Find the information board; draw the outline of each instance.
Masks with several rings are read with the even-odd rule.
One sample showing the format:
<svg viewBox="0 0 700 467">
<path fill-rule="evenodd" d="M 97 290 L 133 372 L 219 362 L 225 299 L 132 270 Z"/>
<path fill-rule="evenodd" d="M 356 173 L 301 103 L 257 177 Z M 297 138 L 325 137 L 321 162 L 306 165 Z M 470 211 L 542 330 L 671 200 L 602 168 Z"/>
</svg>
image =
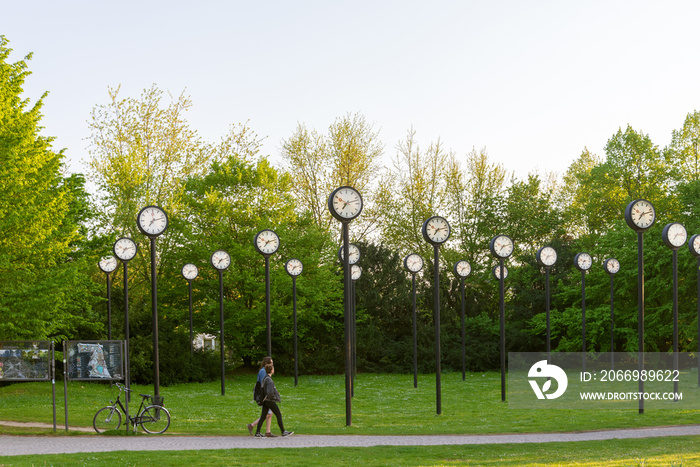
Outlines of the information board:
<svg viewBox="0 0 700 467">
<path fill-rule="evenodd" d="M 67 369 L 66 374 L 68 380 L 124 380 L 123 350 L 125 341 L 104 340 L 102 341 L 65 341 L 65 357 L 67 361 Z"/>
<path fill-rule="evenodd" d="M 51 341 L 0 341 L 0 380 L 7 381 L 46 381 L 51 379 Z"/>
</svg>

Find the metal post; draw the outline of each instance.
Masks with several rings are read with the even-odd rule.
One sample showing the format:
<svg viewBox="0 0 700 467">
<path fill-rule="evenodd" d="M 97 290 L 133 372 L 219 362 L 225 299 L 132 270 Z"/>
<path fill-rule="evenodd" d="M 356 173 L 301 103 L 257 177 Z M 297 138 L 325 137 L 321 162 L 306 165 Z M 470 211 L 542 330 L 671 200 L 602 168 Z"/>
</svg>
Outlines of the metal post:
<svg viewBox="0 0 700 467">
<path fill-rule="evenodd" d="M 436 413 L 441 415 L 441 353 L 440 330 L 440 303 L 439 280 L 439 246 L 434 244 L 434 311 L 435 333 L 435 350 L 436 372 Z"/>
<path fill-rule="evenodd" d="M 125 330 L 124 361 L 125 368 L 124 372 L 125 384 L 126 388 L 130 390 L 130 360 L 129 351 L 130 347 L 129 343 L 130 337 L 129 312 L 128 274 L 128 262 L 123 262 L 123 277 L 124 299 L 124 326 Z M 128 422 L 129 418 L 129 404 L 131 396 L 131 392 L 127 390 L 125 396 L 125 413 L 127 422 L 126 425 L 126 432 L 129 433 L 130 427 Z"/>
<path fill-rule="evenodd" d="M 67 379 L 67 368 L 68 366 L 67 361 L 67 357 L 68 353 L 67 352 L 66 341 L 63 341 L 63 362 L 64 384 L 64 411 L 65 431 L 68 432 L 68 401 L 67 394 L 68 388 Z"/>
<path fill-rule="evenodd" d="M 292 276 L 293 286 L 293 333 L 294 343 L 293 347 L 294 353 L 294 373 L 295 377 L 294 382 L 294 386 L 296 387 L 298 383 L 298 347 L 297 324 L 297 306 L 296 283 L 296 276 Z"/>
<path fill-rule="evenodd" d="M 417 321 L 416 298 L 416 277 L 415 273 L 412 273 L 412 290 L 413 312 L 413 356 L 414 378 L 414 388 L 417 388 Z M 699 298 L 700 296 L 700 286 L 699 287 Z M 699 268 L 699 278 L 700 276 L 700 266 Z M 699 337 L 700 335 L 700 326 L 699 328 Z M 700 284 L 700 278 L 698 283 Z M 700 304 L 698 309 L 700 310 Z M 700 379 L 699 381 L 699 387 L 700 385 Z M 699 318 L 700 316 L 700 311 L 699 312 Z M 700 303 L 700 299 L 698 303 Z"/>
<path fill-rule="evenodd" d="M 500 316 L 500 330 L 501 364 L 501 395 L 502 401 L 506 401 L 505 363 L 506 365 L 505 350 L 505 312 L 504 289 L 505 270 L 504 265 L 504 260 L 501 258 L 499 262 L 500 274 L 499 282 Z"/>
<path fill-rule="evenodd" d="M 52 390 L 53 412 L 53 430 L 55 434 L 57 430 L 56 398 L 55 379 L 55 362 L 54 343 L 52 340 L 50 344 L 51 362 L 51 374 Z"/>
<path fill-rule="evenodd" d="M 674 370 L 677 372 L 679 368 L 678 354 L 679 350 L 678 321 L 678 263 L 677 256 L 678 252 L 677 249 L 673 249 L 673 347 L 674 351 L 673 358 Z M 674 402 L 678 402 L 677 393 L 678 395 L 678 379 L 674 377 Z"/>
<path fill-rule="evenodd" d="M 188 281 L 189 303 L 189 320 L 190 334 L 189 332 L 190 340 L 190 347 L 191 355 L 193 355 L 193 349 L 194 351 L 193 342 L 193 318 L 192 295 L 192 281 Z"/>
<path fill-rule="evenodd" d="M 583 355 L 582 360 L 582 370 L 586 372 L 586 319 L 585 321 L 586 315 L 585 290 L 585 277 L 586 273 L 585 270 L 581 270 L 582 280 L 581 286 L 582 294 L 582 351 Z"/>
<path fill-rule="evenodd" d="M 551 344 L 550 319 L 550 274 L 549 276 L 550 268 L 545 266 L 545 283 L 546 305 L 546 345 L 547 359 L 548 363 L 550 362 Z"/>
<path fill-rule="evenodd" d="M 108 312 L 108 340 L 112 340 L 112 330 L 111 307 L 111 274 L 107 273 L 107 290 Z"/>
<path fill-rule="evenodd" d="M 354 397 L 354 390 L 356 374 L 356 365 L 355 326 L 355 322 L 356 318 L 355 313 L 355 301 L 356 297 L 355 292 L 355 282 L 357 281 L 351 280 L 352 297 L 352 301 L 350 322 L 351 330 L 351 361 L 352 373 L 351 396 Z"/>
<path fill-rule="evenodd" d="M 611 346 L 610 350 L 611 354 L 611 369 L 614 369 L 614 353 L 615 349 L 614 344 L 614 300 L 613 302 L 614 296 L 614 275 L 610 273 L 610 305 L 611 327 Z"/>
<path fill-rule="evenodd" d="M 344 290 L 344 314 L 345 334 L 344 338 L 345 342 L 345 381 L 346 403 L 346 426 L 351 426 L 352 399 L 351 401 L 352 385 L 351 348 L 350 310 L 351 302 L 351 273 L 349 261 L 349 225 L 346 221 L 342 223 L 343 247 Z"/>
<path fill-rule="evenodd" d="M 271 333 L 271 327 L 270 292 L 270 283 L 269 260 L 269 256 L 265 254 L 265 273 L 266 295 L 266 319 L 267 353 L 268 356 L 272 356 Z"/>
<path fill-rule="evenodd" d="M 157 294 L 157 281 L 156 250 L 156 239 L 152 237 L 150 238 L 151 260 L 152 304 L 153 341 L 154 369 L 154 403 L 160 402 L 159 375 L 159 359 L 158 336 Z"/>
<path fill-rule="evenodd" d="M 697 268 L 697 301 L 696 301 L 698 321 L 698 356 L 697 360 L 698 370 L 698 387 L 700 387 L 700 255 L 697 259 L 696 270 Z"/>
<path fill-rule="evenodd" d="M 639 361 L 638 365 L 639 373 L 642 376 L 644 368 L 644 272 L 643 249 L 643 233 L 638 231 L 638 292 L 637 296 L 638 302 L 638 355 Z M 638 385 L 640 394 L 638 414 L 644 413 L 644 400 L 642 395 L 644 391 L 644 381 L 640 376 Z"/>
<path fill-rule="evenodd" d="M 224 341 L 224 318 L 223 295 L 223 270 L 219 269 L 219 282 L 220 304 L 220 345 L 221 367 L 221 395 L 224 396 L 225 394 L 225 364 Z"/>
<path fill-rule="evenodd" d="M 125 340 L 126 344 L 125 351 L 125 386 L 130 390 L 130 357 L 129 353 L 130 345 L 129 347 L 130 334 L 129 311 L 128 268 L 128 263 L 123 261 L 123 277 L 124 299 L 124 318 Z M 127 403 L 130 401 L 131 395 L 130 391 L 126 391 L 125 399 Z M 128 430 L 128 423 L 127 425 L 127 432 Z"/>
<path fill-rule="evenodd" d="M 465 381 L 466 363 L 466 354 L 465 321 L 465 297 L 464 278 L 461 278 L 461 282 L 460 286 L 461 290 L 461 347 L 462 380 Z"/>
</svg>

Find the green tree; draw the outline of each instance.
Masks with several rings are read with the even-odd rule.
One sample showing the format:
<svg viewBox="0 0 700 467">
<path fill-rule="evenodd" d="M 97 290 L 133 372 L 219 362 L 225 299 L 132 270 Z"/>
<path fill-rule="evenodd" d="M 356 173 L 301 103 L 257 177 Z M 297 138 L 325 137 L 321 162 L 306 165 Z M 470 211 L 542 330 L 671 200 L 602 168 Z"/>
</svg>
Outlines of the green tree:
<svg viewBox="0 0 700 467">
<path fill-rule="evenodd" d="M 0 246 L 0 339 L 40 339 L 71 336 L 80 328 L 91 334 L 97 328 L 88 297 L 91 292 L 90 281 L 85 272 L 85 261 L 78 249 L 82 241 L 80 223 L 84 221 L 86 196 L 82 177 L 77 175 L 66 177 L 62 175 L 63 152 L 52 150 L 53 138 L 41 135 L 41 108 L 46 97 L 46 92 L 33 104 L 23 96 L 23 86 L 30 73 L 27 62 L 31 59 L 31 54 L 24 59 L 13 63 L 8 60 L 12 51 L 5 36 L 0 36 L 0 194 L 0 229 L 3 233 Z"/>
</svg>

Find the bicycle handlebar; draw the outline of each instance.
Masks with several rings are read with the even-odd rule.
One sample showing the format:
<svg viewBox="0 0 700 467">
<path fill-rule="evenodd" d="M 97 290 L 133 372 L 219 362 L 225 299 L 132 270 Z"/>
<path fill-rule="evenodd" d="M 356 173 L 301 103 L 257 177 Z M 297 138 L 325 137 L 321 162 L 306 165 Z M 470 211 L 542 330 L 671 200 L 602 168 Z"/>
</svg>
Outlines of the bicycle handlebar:
<svg viewBox="0 0 700 467">
<path fill-rule="evenodd" d="M 130 392 L 133 392 L 133 390 L 117 382 L 113 383 L 120 389 L 120 391 L 122 390 Z"/>
</svg>

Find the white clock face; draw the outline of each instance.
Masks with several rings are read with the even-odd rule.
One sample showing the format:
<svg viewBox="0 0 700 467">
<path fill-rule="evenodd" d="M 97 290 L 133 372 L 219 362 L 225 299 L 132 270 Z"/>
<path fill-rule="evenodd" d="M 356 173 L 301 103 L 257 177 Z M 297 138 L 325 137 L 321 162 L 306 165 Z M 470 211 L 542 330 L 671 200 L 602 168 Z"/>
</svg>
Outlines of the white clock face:
<svg viewBox="0 0 700 467">
<path fill-rule="evenodd" d="M 679 223 L 671 223 L 666 230 L 667 238 L 669 244 L 677 248 L 685 244 L 687 237 L 687 231 L 683 225 Z"/>
<path fill-rule="evenodd" d="M 99 266 L 102 271 L 106 273 L 110 273 L 117 269 L 118 264 L 117 259 L 112 256 L 104 257 L 99 261 Z"/>
<path fill-rule="evenodd" d="M 351 270 L 351 279 L 354 281 L 358 280 L 361 276 L 362 272 L 362 268 L 360 266 L 356 265 L 352 265 Z"/>
<path fill-rule="evenodd" d="M 359 261 L 360 257 L 360 251 L 358 247 L 351 243 L 348 245 L 349 249 L 349 264 L 353 265 Z M 340 262 L 343 262 L 344 258 L 344 245 L 341 245 L 338 253 Z"/>
<path fill-rule="evenodd" d="M 229 254 L 222 250 L 217 250 L 212 254 L 211 259 L 211 263 L 213 267 L 219 270 L 223 270 L 228 268 L 230 264 L 231 260 Z"/>
<path fill-rule="evenodd" d="M 616 274 L 620 269 L 620 264 L 618 260 L 614 258 L 610 258 L 605 262 L 605 266 L 606 270 L 609 274 Z"/>
<path fill-rule="evenodd" d="M 329 202 L 330 208 L 334 216 L 342 220 L 351 220 L 358 216 L 363 206 L 362 199 L 358 191 L 350 187 L 342 187 L 332 192 Z"/>
<path fill-rule="evenodd" d="M 430 241 L 436 244 L 444 243 L 450 237 L 450 226 L 446 219 L 438 216 L 434 216 L 427 221 L 424 229 L 425 233 Z"/>
<path fill-rule="evenodd" d="M 279 249 L 280 243 L 279 238 L 275 232 L 271 230 L 263 230 L 256 235 L 255 240 L 255 245 L 259 252 L 265 255 L 270 255 L 274 253 Z"/>
<path fill-rule="evenodd" d="M 697 256 L 700 256 L 700 235 L 695 235 L 691 238 L 691 243 L 690 241 L 689 245 L 691 249 L 691 252 Z"/>
<path fill-rule="evenodd" d="M 494 267 L 492 271 L 494 276 L 496 279 L 500 280 L 500 265 L 498 265 Z M 508 269 L 504 264 L 503 268 L 504 272 L 504 279 L 508 277 Z"/>
<path fill-rule="evenodd" d="M 196 265 L 189 263 L 185 265 L 184 265 L 182 269 L 182 274 L 185 279 L 190 280 L 194 280 L 198 275 L 198 269 Z"/>
<path fill-rule="evenodd" d="M 470 263 L 465 260 L 461 260 L 456 263 L 454 269 L 455 274 L 459 277 L 463 278 L 468 276 L 471 272 L 471 267 Z"/>
<path fill-rule="evenodd" d="M 541 249 L 539 253 L 539 259 L 542 264 L 547 267 L 552 266 L 556 263 L 557 258 L 557 254 L 554 248 L 548 246 Z"/>
<path fill-rule="evenodd" d="M 114 245 L 113 250 L 115 254 L 120 260 L 124 261 L 128 261 L 134 258 L 137 252 L 137 245 L 132 239 L 128 238 L 121 238 L 116 241 Z"/>
<path fill-rule="evenodd" d="M 513 252 L 514 246 L 513 241 L 506 235 L 499 235 L 492 240 L 492 250 L 494 254 L 498 257 L 502 258 L 506 258 L 510 256 Z"/>
<path fill-rule="evenodd" d="M 168 227 L 168 217 L 161 208 L 154 206 L 147 206 L 140 211 L 137 220 L 139 229 L 145 234 L 154 237 L 163 233 Z"/>
<path fill-rule="evenodd" d="M 404 262 L 405 266 L 410 272 L 415 273 L 419 272 L 423 267 L 423 260 L 420 255 L 413 253 L 415 254 L 410 254 L 405 258 Z"/>
<path fill-rule="evenodd" d="M 297 259 L 290 259 L 285 266 L 287 273 L 291 276 L 297 276 L 301 274 L 303 270 L 303 265 L 301 261 Z"/>
<path fill-rule="evenodd" d="M 631 207 L 630 216 L 632 221 L 639 229 L 645 229 L 649 227 L 654 223 L 655 217 L 655 211 L 652 205 L 647 201 L 643 200 L 639 200 Z"/>
<path fill-rule="evenodd" d="M 577 267 L 581 270 L 589 270 L 592 265 L 592 260 L 591 256 L 587 253 L 581 253 L 576 256 L 576 263 Z"/>
</svg>

